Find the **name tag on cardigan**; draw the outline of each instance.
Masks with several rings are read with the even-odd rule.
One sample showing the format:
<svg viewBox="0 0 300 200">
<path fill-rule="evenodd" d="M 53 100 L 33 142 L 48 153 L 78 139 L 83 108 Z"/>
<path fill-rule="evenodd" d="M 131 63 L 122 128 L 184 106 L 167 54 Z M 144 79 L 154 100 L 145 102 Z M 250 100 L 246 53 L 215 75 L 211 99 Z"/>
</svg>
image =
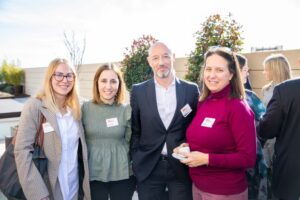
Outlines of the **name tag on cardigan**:
<svg viewBox="0 0 300 200">
<path fill-rule="evenodd" d="M 44 123 L 42 124 L 44 133 L 48 133 L 54 131 L 54 129 L 49 122 Z"/>
<path fill-rule="evenodd" d="M 211 128 L 213 125 L 215 121 L 215 118 L 212 118 L 206 117 L 203 121 L 201 125 L 201 126 Z"/>
<path fill-rule="evenodd" d="M 118 123 L 118 119 L 116 118 L 109 118 L 111 119 L 106 119 L 106 123 L 107 127 L 112 127 L 120 125 Z"/>
</svg>

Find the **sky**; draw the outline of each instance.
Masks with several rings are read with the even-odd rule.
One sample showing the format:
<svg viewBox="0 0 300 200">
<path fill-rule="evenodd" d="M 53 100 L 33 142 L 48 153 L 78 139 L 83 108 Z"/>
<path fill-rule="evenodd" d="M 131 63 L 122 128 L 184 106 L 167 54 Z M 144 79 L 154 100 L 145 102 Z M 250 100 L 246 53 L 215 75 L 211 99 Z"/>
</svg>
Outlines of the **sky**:
<svg viewBox="0 0 300 200">
<path fill-rule="evenodd" d="M 63 32 L 69 34 L 74 32 L 78 41 L 86 37 L 86 48 L 83 60 L 84 64 L 121 61 L 126 47 L 130 47 L 134 39 L 149 34 L 169 45 L 177 57 L 185 57 L 194 49 L 196 40 L 194 33 L 200 29 L 201 25 L 210 15 L 219 14 L 224 17 L 230 13 L 237 22 L 243 26 L 242 36 L 244 39 L 243 52 L 250 52 L 252 47 L 272 47 L 278 45 L 283 45 L 283 49 L 300 49 L 300 32 L 299 19 L 300 1 L 296 0 L 204 0 L 29 0 L 0 0 L 0 63 L 4 59 L 14 62 L 23 67 L 45 67 L 55 57 L 68 57 L 68 52 L 63 42 Z"/>
</svg>

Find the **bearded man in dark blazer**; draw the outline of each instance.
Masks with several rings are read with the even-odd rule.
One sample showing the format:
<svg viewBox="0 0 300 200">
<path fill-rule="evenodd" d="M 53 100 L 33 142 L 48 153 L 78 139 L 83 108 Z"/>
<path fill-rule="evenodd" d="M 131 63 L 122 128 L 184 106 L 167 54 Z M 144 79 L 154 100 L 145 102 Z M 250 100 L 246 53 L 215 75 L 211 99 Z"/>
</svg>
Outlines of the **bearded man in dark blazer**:
<svg viewBox="0 0 300 200">
<path fill-rule="evenodd" d="M 172 157 L 173 149 L 178 146 L 186 140 L 185 133 L 188 126 L 195 114 L 198 102 L 199 92 L 197 85 L 181 80 L 176 77 L 173 65 L 175 57 L 166 44 L 158 42 L 150 47 L 149 51 L 148 62 L 152 69 L 154 74 L 153 78 L 145 82 L 133 86 L 131 95 L 132 119 L 131 155 L 133 163 L 133 170 L 138 182 L 138 195 L 140 200 L 156 200 L 163 199 L 164 193 L 167 187 L 169 200 L 192 200 L 191 183 L 187 167 L 178 160 Z"/>
</svg>

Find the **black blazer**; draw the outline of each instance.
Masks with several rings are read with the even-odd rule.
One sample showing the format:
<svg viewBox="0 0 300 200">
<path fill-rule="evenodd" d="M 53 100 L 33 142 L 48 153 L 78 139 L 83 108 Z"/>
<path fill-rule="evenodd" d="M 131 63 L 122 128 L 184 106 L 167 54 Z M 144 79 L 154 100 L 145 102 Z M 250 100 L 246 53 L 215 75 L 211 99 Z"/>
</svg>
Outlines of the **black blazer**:
<svg viewBox="0 0 300 200">
<path fill-rule="evenodd" d="M 131 94 L 132 118 L 131 155 L 133 163 L 133 170 L 139 182 L 145 180 L 150 174 L 159 160 L 164 143 L 166 142 L 169 160 L 170 164 L 178 178 L 182 180 L 190 180 L 189 177 L 187 167 L 182 164 L 176 159 L 175 160 L 172 156 L 173 149 L 186 141 L 185 133 L 187 127 L 193 118 L 195 114 L 198 102 L 199 92 L 197 85 L 181 80 L 176 79 L 176 89 L 177 105 L 174 116 L 167 130 L 166 129 L 159 115 L 156 98 L 154 78 L 147 81 L 133 86 Z M 180 111 L 186 104 L 190 105 L 192 111 L 188 116 L 184 117 Z"/>
<path fill-rule="evenodd" d="M 287 81 L 275 87 L 272 97 L 268 105 L 266 113 L 260 121 L 258 128 L 258 135 L 264 138 L 272 138 L 276 137 L 275 150 L 275 154 L 273 164 L 273 191 L 276 197 L 286 199 L 294 200 L 300 198 L 300 158 L 299 154 L 300 150 L 300 79 L 296 79 Z"/>
</svg>

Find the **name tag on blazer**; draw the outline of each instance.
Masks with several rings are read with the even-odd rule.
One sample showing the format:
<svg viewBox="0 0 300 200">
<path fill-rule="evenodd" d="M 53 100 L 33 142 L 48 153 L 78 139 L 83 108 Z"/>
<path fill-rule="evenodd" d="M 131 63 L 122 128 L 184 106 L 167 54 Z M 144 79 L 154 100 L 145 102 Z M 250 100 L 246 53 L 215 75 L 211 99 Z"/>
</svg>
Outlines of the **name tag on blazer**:
<svg viewBox="0 0 300 200">
<path fill-rule="evenodd" d="M 115 116 L 115 118 L 112 118 L 106 119 L 106 123 L 107 127 L 112 127 L 120 125 L 118 124 L 118 120 Z"/>
<path fill-rule="evenodd" d="M 46 122 L 42 124 L 43 129 L 44 133 L 47 133 L 55 131 L 54 130 L 54 129 L 49 122 Z"/>
<path fill-rule="evenodd" d="M 183 116 L 184 117 L 188 116 L 191 112 L 192 110 L 189 104 L 187 104 L 180 110 Z"/>
</svg>

